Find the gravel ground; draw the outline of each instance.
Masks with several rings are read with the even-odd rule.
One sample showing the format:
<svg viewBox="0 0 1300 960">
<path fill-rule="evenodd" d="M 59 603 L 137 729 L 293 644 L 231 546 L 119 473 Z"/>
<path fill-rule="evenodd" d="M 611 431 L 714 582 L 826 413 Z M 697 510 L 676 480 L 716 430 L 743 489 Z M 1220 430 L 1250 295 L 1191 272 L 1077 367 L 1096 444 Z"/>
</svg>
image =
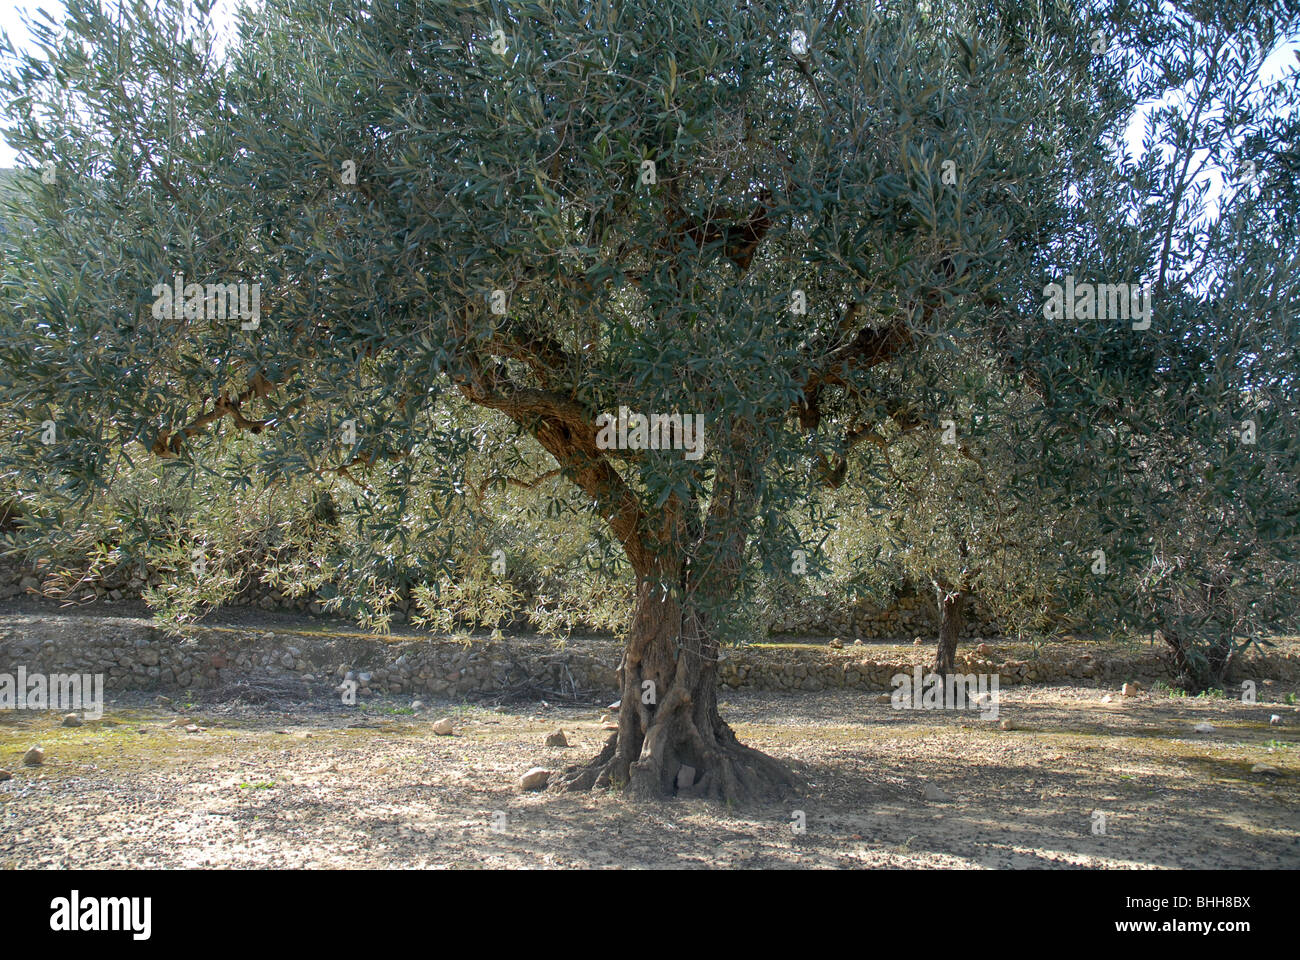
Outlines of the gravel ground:
<svg viewBox="0 0 1300 960">
<path fill-rule="evenodd" d="M 595 755 L 604 737 L 599 706 L 481 705 L 430 701 L 428 711 L 412 712 L 408 701 L 376 700 L 354 709 L 327 702 L 285 704 L 187 703 L 137 694 L 110 701 L 102 719 L 68 729 L 54 713 L 0 713 L 0 767 L 13 775 L 0 784 L 0 866 L 9 868 L 214 867 L 390 868 L 459 867 L 955 867 L 1300 868 L 1300 711 L 1280 701 L 1295 689 L 1267 683 L 1257 704 L 1143 694 L 1131 699 L 1093 688 L 1026 685 L 1002 689 L 1001 716 L 1013 730 L 969 712 L 895 711 L 877 695 L 843 691 L 791 694 L 728 692 L 723 708 L 742 740 L 792 763 L 808 782 L 807 791 L 783 804 L 734 810 L 700 801 L 633 803 L 618 796 L 521 793 L 516 782 L 532 766 L 562 767 Z M 23 752 L 38 742 L 48 751 L 43 766 L 23 766 Z M 563 727 L 571 746 L 546 747 L 543 739 Z M 455 735 L 435 736 L 434 720 L 452 717 Z M 1095 810 L 1105 816 L 1104 834 L 1094 834 Z M 1262 762 L 1277 772 L 1250 772 Z"/>
</svg>

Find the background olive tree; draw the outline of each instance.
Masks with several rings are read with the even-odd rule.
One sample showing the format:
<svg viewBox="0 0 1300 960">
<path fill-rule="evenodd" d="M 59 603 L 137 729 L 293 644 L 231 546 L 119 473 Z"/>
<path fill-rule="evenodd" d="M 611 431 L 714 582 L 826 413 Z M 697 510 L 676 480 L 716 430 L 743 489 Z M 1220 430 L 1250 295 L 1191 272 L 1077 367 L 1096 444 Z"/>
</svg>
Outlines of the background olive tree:
<svg viewBox="0 0 1300 960">
<path fill-rule="evenodd" d="M 938 633 L 934 669 L 945 674 L 953 670 L 956 651 L 970 603 L 977 601 L 1003 635 L 1040 639 L 1087 622 L 1077 587 L 1089 559 L 1083 549 L 1090 516 L 1083 510 L 1042 510 L 1042 489 L 1053 478 L 1040 472 L 1034 435 L 1050 428 L 1033 398 L 1000 373 L 994 358 L 963 353 L 937 384 L 936 406 L 946 413 L 933 428 L 903 430 L 857 448 L 847 482 L 832 495 L 838 526 L 827 547 L 836 555 L 844 584 L 876 581 L 874 593 L 907 586 L 927 592 L 933 599 Z M 1070 478 L 1059 475 L 1060 496 L 1069 496 Z"/>
<path fill-rule="evenodd" d="M 1094 502 L 1099 548 L 1109 560 L 1096 591 L 1108 630 L 1154 632 L 1168 647 L 1174 680 L 1192 692 L 1223 685 L 1240 651 L 1272 634 L 1297 630 L 1297 549 L 1300 545 L 1300 432 L 1295 405 L 1300 331 L 1300 248 L 1297 244 L 1297 73 L 1295 52 L 1297 15 L 1280 3 L 1177 4 L 1152 23 L 1142 38 L 1151 53 L 1130 79 L 1136 101 L 1146 104 L 1142 143 L 1123 161 L 1113 194 L 1124 218 L 1101 217 L 1097 255 L 1101 262 L 1128 255 L 1157 295 L 1162 329 L 1128 387 L 1132 395 L 1100 438 L 1116 456 L 1089 457 L 1091 466 L 1074 474 L 1074 496 Z M 1078 460 L 1075 449 L 1054 446 L 1048 472 Z"/>
</svg>

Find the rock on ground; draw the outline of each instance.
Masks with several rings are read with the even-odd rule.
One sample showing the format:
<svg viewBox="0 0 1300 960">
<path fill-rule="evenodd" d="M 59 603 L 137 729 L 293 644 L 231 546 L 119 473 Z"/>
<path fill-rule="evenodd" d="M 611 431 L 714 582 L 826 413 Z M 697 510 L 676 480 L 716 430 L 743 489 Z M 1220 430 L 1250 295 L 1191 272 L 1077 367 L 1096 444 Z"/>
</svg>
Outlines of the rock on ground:
<svg viewBox="0 0 1300 960">
<path fill-rule="evenodd" d="M 551 772 L 545 768 L 535 767 L 527 771 L 520 779 L 520 788 L 524 791 L 536 791 L 545 789 L 548 784 Z"/>
</svg>

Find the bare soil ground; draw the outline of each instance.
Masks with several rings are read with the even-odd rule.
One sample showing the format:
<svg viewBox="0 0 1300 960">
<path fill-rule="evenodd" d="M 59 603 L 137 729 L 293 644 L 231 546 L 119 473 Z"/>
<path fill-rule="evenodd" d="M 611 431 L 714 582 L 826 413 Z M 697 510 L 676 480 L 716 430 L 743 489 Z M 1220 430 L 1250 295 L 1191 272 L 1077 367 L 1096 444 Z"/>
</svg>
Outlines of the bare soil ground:
<svg viewBox="0 0 1300 960">
<path fill-rule="evenodd" d="M 14 868 L 205 867 L 415 868 L 434 867 L 949 867 L 1300 868 L 1300 712 L 1285 699 L 1295 688 L 1266 683 L 1256 704 L 1145 693 L 1131 700 L 1094 688 L 1030 685 L 1002 688 L 1001 714 L 1019 728 L 1006 730 L 974 713 L 894 710 L 876 694 L 842 691 L 796 694 L 728 692 L 723 708 L 742 740 L 792 763 L 808 781 L 807 792 L 784 803 L 742 811 L 690 800 L 640 805 L 608 793 L 579 796 L 518 792 L 517 779 L 533 765 L 558 769 L 594 756 L 605 736 L 598 706 L 492 706 L 430 701 L 428 711 L 413 714 L 406 700 L 374 700 L 357 709 L 326 702 L 279 705 L 171 702 L 145 695 L 117 698 L 99 720 L 64 728 L 58 713 L 0 713 L 0 766 L 13 776 L 0 784 L 0 866 Z M 48 751 L 42 767 L 24 767 L 21 755 L 35 743 Z M 433 720 L 453 717 L 455 736 L 435 736 Z M 545 736 L 564 728 L 571 747 L 545 747 Z M 1105 834 L 1094 834 L 1095 810 L 1105 816 Z M 1214 725 L 1209 734 L 1192 731 L 1202 721 Z M 801 810 L 807 831 L 794 831 Z M 1277 772 L 1250 772 L 1260 762 Z"/>
</svg>

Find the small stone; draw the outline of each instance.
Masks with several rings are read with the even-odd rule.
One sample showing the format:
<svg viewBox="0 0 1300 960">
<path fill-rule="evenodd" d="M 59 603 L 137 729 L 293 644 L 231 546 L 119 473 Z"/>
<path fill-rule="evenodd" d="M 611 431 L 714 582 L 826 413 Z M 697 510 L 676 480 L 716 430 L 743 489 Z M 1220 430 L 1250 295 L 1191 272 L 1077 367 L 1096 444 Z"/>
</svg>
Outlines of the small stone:
<svg viewBox="0 0 1300 960">
<path fill-rule="evenodd" d="M 598 722 L 605 724 L 613 721 L 609 714 L 603 714 L 600 718 Z"/>
<path fill-rule="evenodd" d="M 1121 695 L 1127 698 L 1137 696 L 1140 690 L 1140 686 L 1135 683 L 1125 682 L 1121 689 Z"/>
<path fill-rule="evenodd" d="M 82 719 L 75 713 L 70 713 L 63 716 L 62 726 L 67 727 L 80 727 L 83 723 Z"/>
<path fill-rule="evenodd" d="M 32 746 L 24 755 L 23 760 L 24 764 L 31 766 L 37 766 L 42 764 L 45 759 L 45 750 L 39 746 Z"/>
<path fill-rule="evenodd" d="M 545 740 L 545 745 L 551 747 L 565 747 L 569 746 L 565 733 L 561 728 L 547 736 Z"/>
<path fill-rule="evenodd" d="M 1107 694 L 1102 698 L 1101 702 L 1106 703 L 1112 703 L 1113 699 L 1112 695 Z"/>
<path fill-rule="evenodd" d="M 1253 765 L 1250 772 L 1275 776 L 1281 775 L 1281 771 L 1277 767 L 1264 763 L 1258 763 Z"/>
<path fill-rule="evenodd" d="M 676 785 L 679 790 L 687 789 L 694 785 L 695 769 L 688 765 L 682 765 L 679 769 L 676 781 Z"/>
<path fill-rule="evenodd" d="M 1281 716 L 1277 714 L 1271 714 L 1269 722 L 1271 726 L 1281 726 L 1283 721 Z"/>
<path fill-rule="evenodd" d="M 444 736 L 448 736 L 453 735 L 454 731 L 452 719 L 444 717 L 435 722 L 432 729 L 435 735 Z"/>
<path fill-rule="evenodd" d="M 991 654 L 992 650 L 987 643 L 979 643 L 975 649 L 976 653 L 982 656 L 986 656 Z"/>
<path fill-rule="evenodd" d="M 3 782 L 12 779 L 12 774 L 6 770 L 0 769 L 0 782 Z"/>
<path fill-rule="evenodd" d="M 845 646 L 843 642 L 840 638 L 836 637 L 831 639 L 829 643 L 830 647 L 837 649 L 841 649 Z"/>
<path fill-rule="evenodd" d="M 951 796 L 946 792 L 940 788 L 931 784 L 927 784 L 923 791 L 923 798 L 928 801 L 941 802 L 951 800 Z"/>
<path fill-rule="evenodd" d="M 853 645 L 858 646 L 864 645 L 863 644 L 863 642 L 860 638 L 853 641 Z"/>
<path fill-rule="evenodd" d="M 914 638 L 913 645 L 919 647 L 923 645 L 923 641 L 921 637 Z"/>
<path fill-rule="evenodd" d="M 425 709 L 425 705 L 423 701 L 416 700 L 411 703 L 411 709 L 417 711 L 421 711 Z"/>
<path fill-rule="evenodd" d="M 615 701 L 608 705 L 607 709 L 611 711 L 616 711 L 620 710 L 621 706 L 621 698 Z"/>
<path fill-rule="evenodd" d="M 551 772 L 543 767 L 534 767 L 527 771 L 520 780 L 520 788 L 524 791 L 536 791 L 545 789 L 548 783 Z"/>
<path fill-rule="evenodd" d="M 1201 733 L 1209 733 L 1214 731 L 1215 729 L 1209 722 L 1202 722 L 1194 725 L 1194 732 Z"/>
<path fill-rule="evenodd" d="M 201 729 L 198 725 L 190 724 L 185 727 L 186 732 L 192 734 L 200 732 Z"/>
<path fill-rule="evenodd" d="M 1021 729 L 1020 724 L 1011 718 L 1003 718 L 999 724 L 1000 729 L 1005 730 L 1016 730 Z"/>
</svg>

